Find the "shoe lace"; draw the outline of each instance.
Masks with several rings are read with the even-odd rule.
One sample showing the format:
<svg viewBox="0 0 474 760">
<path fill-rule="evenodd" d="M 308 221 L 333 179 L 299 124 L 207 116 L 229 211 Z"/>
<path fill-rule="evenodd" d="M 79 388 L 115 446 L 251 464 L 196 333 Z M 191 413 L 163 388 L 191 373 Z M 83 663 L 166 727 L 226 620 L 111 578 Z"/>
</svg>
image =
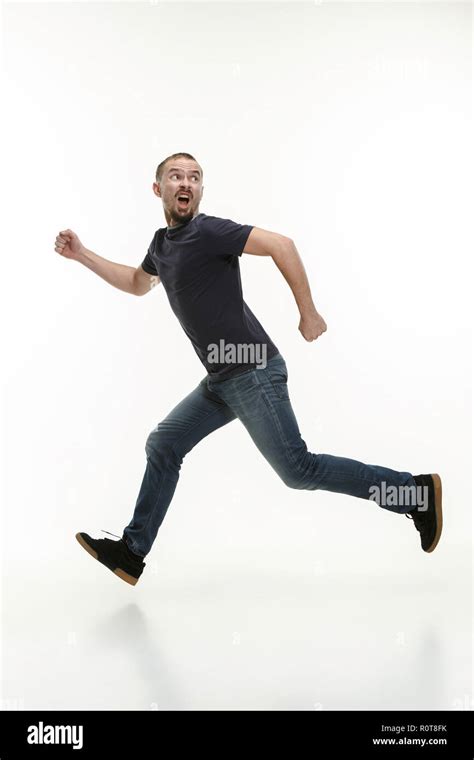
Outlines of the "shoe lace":
<svg viewBox="0 0 474 760">
<path fill-rule="evenodd" d="M 138 561 L 143 563 L 143 560 L 140 556 L 137 561 L 137 555 L 136 555 L 132 552 L 131 551 L 128 546 L 124 541 L 125 548 L 127 552 L 131 557 L 133 561 L 137 562 Z M 107 533 L 118 538 L 122 541 L 123 541 L 123 537 L 117 535 L 103 529 L 101 529 L 102 532 Z M 116 542 L 112 542 L 110 539 L 104 538 L 106 539 L 101 539 L 106 542 L 110 542 L 112 544 L 116 544 Z"/>
<path fill-rule="evenodd" d="M 423 517 L 418 513 L 416 509 L 415 510 L 409 513 L 405 513 L 405 516 L 413 521 L 415 526 L 417 530 L 421 532 L 422 529 L 424 524 Z"/>
</svg>

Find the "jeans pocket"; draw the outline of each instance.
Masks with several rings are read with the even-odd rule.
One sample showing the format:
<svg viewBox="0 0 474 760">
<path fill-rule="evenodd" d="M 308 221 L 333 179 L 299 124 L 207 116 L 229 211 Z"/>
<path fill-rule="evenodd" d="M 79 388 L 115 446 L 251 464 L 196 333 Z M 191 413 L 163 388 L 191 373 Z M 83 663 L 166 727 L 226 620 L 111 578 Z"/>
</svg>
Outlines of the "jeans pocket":
<svg viewBox="0 0 474 760">
<path fill-rule="evenodd" d="M 244 394 L 246 394 L 259 384 L 255 377 L 255 369 L 250 369 L 228 378 L 227 379 L 214 382 L 207 377 L 207 386 L 208 390 L 226 400 Z"/>
<path fill-rule="evenodd" d="M 269 364 L 267 367 L 267 377 L 277 397 L 282 400 L 288 400 L 289 398 L 287 382 L 288 380 L 288 374 L 285 362 L 282 360 L 277 363 Z"/>
</svg>

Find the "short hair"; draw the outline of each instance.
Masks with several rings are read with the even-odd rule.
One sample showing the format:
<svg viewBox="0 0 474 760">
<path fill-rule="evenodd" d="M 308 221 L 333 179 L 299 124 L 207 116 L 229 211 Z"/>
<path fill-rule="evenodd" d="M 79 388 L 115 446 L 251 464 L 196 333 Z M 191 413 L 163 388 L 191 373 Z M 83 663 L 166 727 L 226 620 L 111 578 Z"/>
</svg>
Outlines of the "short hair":
<svg viewBox="0 0 474 760">
<path fill-rule="evenodd" d="M 165 166 L 168 162 L 176 158 L 184 158 L 192 160 L 198 163 L 196 159 L 191 154 L 184 152 L 179 152 L 171 155 L 164 159 L 158 166 L 156 170 L 156 181 L 157 183 L 161 182 Z M 203 177 L 203 171 L 200 166 L 201 176 L 201 180 Z"/>
</svg>

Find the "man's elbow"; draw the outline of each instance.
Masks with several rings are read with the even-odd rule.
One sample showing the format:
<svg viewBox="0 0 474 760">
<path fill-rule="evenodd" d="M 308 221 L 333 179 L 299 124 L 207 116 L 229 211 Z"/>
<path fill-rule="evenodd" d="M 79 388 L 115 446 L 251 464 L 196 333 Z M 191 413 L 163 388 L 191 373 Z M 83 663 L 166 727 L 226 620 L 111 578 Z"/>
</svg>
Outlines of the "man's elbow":
<svg viewBox="0 0 474 760">
<path fill-rule="evenodd" d="M 296 251 L 296 247 L 294 241 L 290 237 L 283 235 L 279 234 L 275 241 L 275 244 L 272 251 L 271 255 L 275 262 L 281 261 L 292 255 Z"/>
</svg>

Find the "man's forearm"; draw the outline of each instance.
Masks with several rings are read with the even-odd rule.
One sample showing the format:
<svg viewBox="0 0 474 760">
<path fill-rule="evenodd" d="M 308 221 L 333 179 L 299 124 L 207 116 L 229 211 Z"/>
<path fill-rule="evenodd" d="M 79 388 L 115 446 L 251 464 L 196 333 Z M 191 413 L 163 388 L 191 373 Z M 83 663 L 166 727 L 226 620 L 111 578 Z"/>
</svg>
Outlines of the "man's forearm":
<svg viewBox="0 0 474 760">
<path fill-rule="evenodd" d="M 135 268 L 110 261 L 102 257 L 88 249 L 84 248 L 83 252 L 77 257 L 78 261 L 88 268 L 114 287 L 131 294 L 135 294 L 134 278 Z"/>
<path fill-rule="evenodd" d="M 273 260 L 288 283 L 291 289 L 299 310 L 301 316 L 307 316 L 311 314 L 317 313 L 313 300 L 307 276 L 301 259 L 294 243 L 289 237 L 285 239 L 278 251 L 272 255 Z"/>
</svg>

